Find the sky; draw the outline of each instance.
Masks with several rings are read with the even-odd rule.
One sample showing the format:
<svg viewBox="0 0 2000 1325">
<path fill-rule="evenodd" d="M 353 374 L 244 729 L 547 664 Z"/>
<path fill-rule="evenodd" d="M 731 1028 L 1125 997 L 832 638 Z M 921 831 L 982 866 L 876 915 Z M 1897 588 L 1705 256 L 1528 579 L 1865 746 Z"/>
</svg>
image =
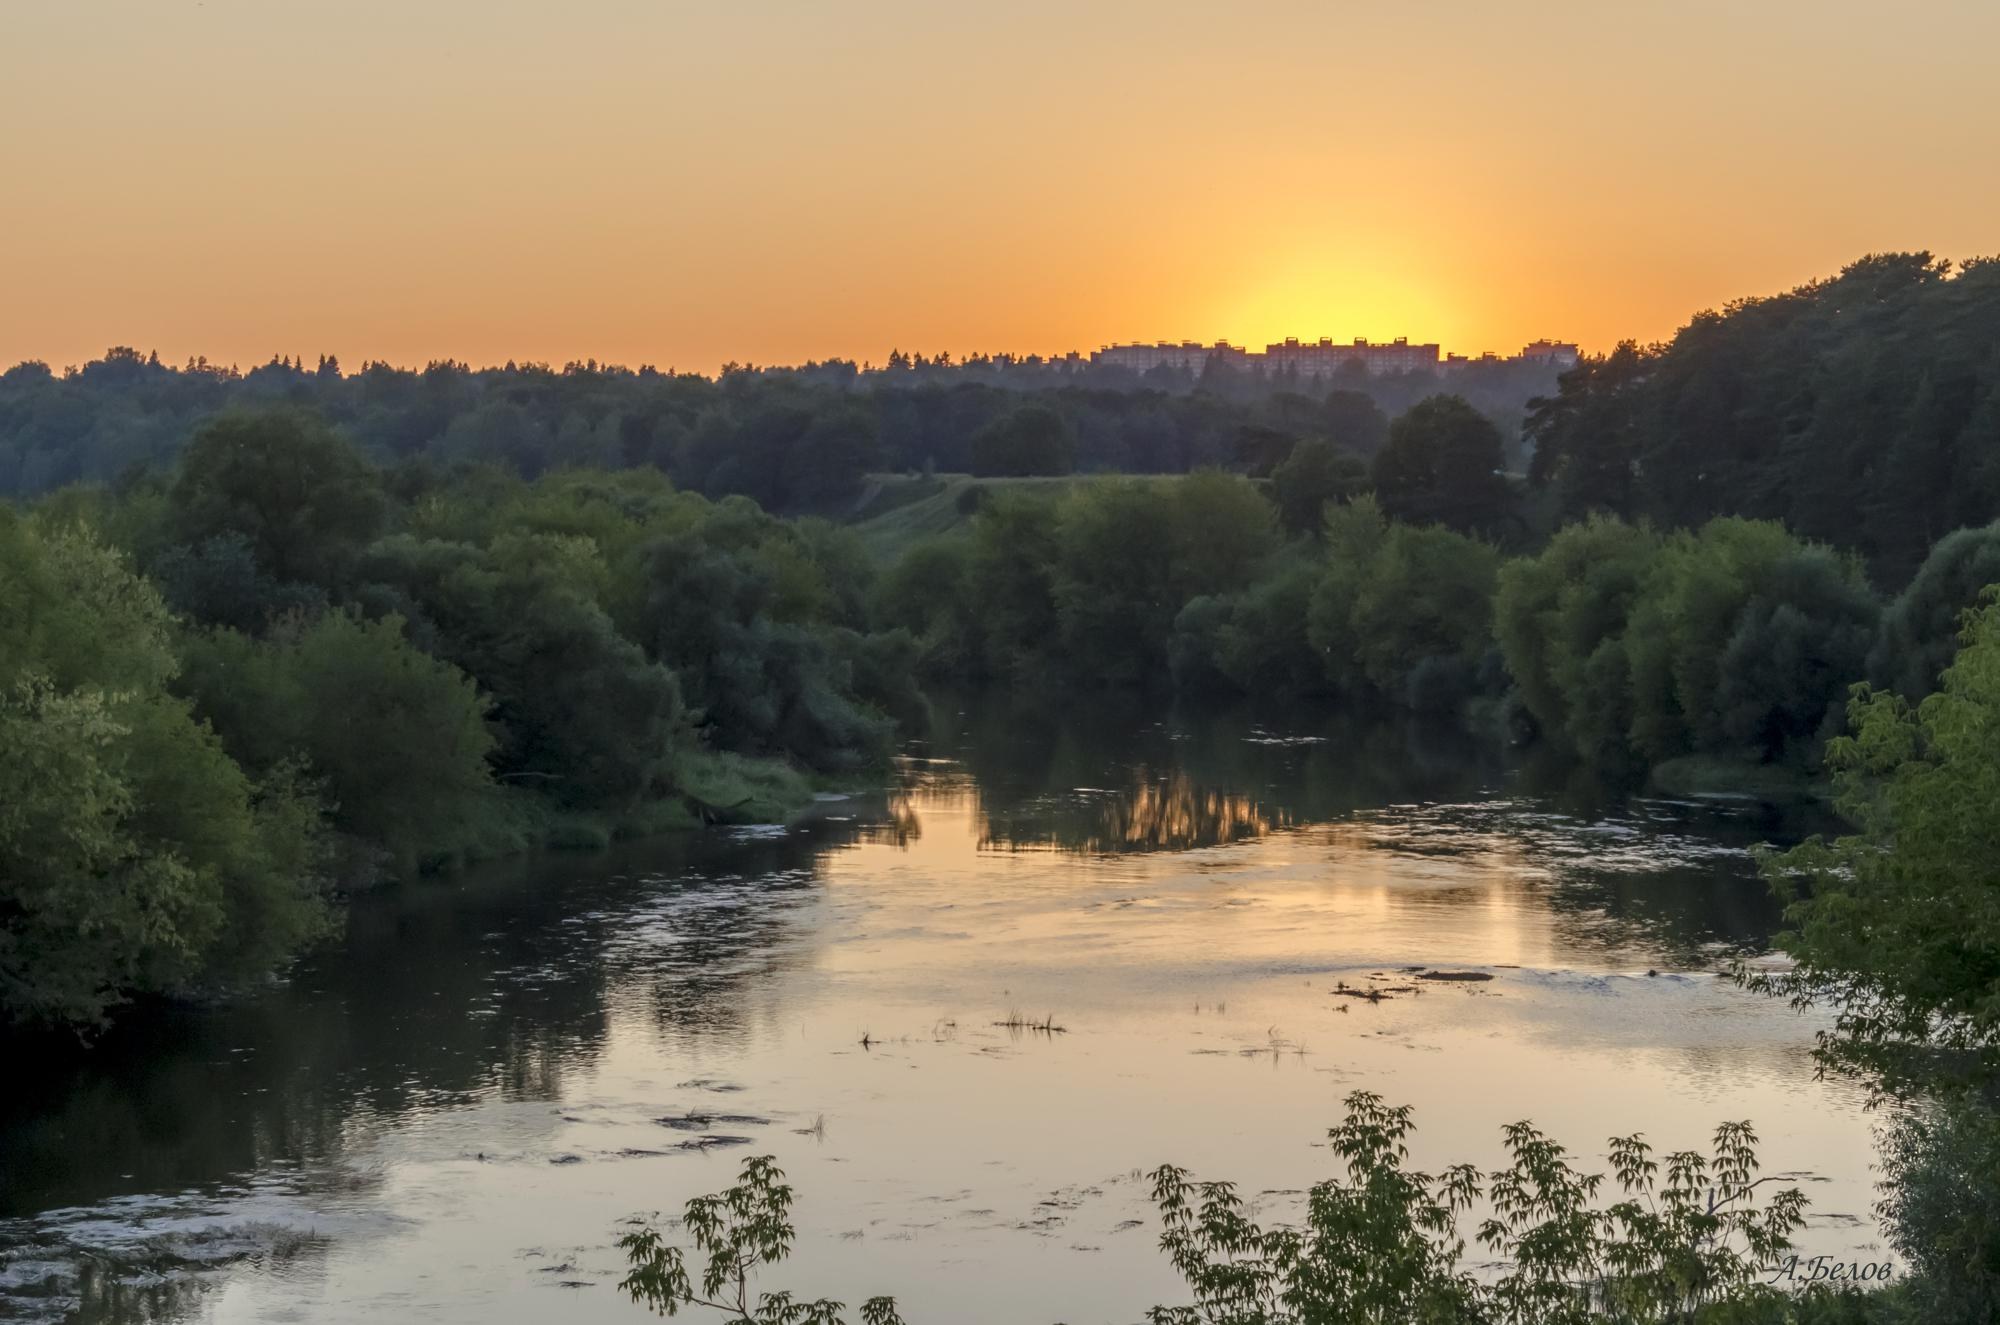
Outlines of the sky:
<svg viewBox="0 0 2000 1325">
<path fill-rule="evenodd" d="M 722 362 L 882 361 L 890 350 L 1051 353 L 1131 340 L 1411 337 L 1472 354 L 1553 336 L 1595 349 L 1670 336 L 1696 310 L 1810 281 L 1869 251 L 1925 249 L 1951 259 L 2000 253 L 1999 4 L 1761 0 L 1755 4 L 1390 3 L 809 3 L 634 0 L 0 0 L 0 362 L 80 363 L 114 344 L 249 367 L 279 354 L 402 363 L 596 360 L 712 373 Z"/>
</svg>

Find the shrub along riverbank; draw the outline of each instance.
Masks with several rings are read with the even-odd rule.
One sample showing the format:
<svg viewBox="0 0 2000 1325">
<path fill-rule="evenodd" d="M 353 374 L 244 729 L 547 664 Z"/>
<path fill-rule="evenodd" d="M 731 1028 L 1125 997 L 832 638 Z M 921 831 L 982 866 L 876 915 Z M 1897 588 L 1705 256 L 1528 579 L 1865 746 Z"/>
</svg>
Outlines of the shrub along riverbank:
<svg viewBox="0 0 2000 1325">
<path fill-rule="evenodd" d="M 2000 570 L 2000 524 L 1944 538 L 1900 595 L 1880 597 L 1856 557 L 1798 539 L 1776 523 L 1727 517 L 1670 534 L 1602 515 L 1562 528 L 1538 550 L 1512 556 L 1477 534 L 1392 519 L 1372 494 L 1327 503 L 1315 537 L 1285 537 L 1275 501 L 1241 478 L 1208 471 L 1175 483 L 1102 480 L 1047 496 L 1021 491 L 995 495 L 962 532 L 917 542 L 886 570 L 874 592 L 875 620 L 910 632 L 922 676 L 1018 684 L 1171 684 L 1182 691 L 1325 696 L 1432 711 L 1462 711 L 1561 746 L 1599 772 L 1629 779 L 1649 772 L 1777 783 L 1817 770 L 1826 739 L 1838 732 L 1849 686 L 1864 679 L 1923 696 L 1952 656 L 1961 617 Z"/>
</svg>

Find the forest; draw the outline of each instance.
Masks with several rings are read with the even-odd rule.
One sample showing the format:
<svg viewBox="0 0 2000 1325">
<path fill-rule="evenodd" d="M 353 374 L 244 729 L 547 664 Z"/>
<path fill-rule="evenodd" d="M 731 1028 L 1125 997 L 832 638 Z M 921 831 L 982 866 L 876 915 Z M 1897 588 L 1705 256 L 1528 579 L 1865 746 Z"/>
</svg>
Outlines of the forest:
<svg viewBox="0 0 2000 1325">
<path fill-rule="evenodd" d="M 0 373 L 0 494 L 30 497 L 76 482 L 110 482 L 135 469 L 168 469 L 201 420 L 227 408 L 295 407 L 318 413 L 379 465 L 491 463 L 530 479 L 557 467 L 657 468 L 682 489 L 716 498 L 743 494 L 776 513 L 846 515 L 865 492 L 871 473 L 928 471 L 1009 474 L 1088 472 L 1179 473 L 1206 466 L 1268 466 L 1304 437 L 1327 437 L 1364 456 L 1382 444 L 1389 417 L 1437 391 L 1439 378 L 1422 372 L 1371 378 L 1357 363 L 1330 383 L 1211 370 L 1200 377 L 1164 368 L 1143 376 L 1083 362 L 891 355 L 885 367 L 864 369 L 848 362 L 781 368 L 727 366 L 716 378 L 582 362 L 478 369 L 446 360 L 412 371 L 372 362 L 347 375 L 335 359 L 278 358 L 245 372 L 196 360 L 177 368 L 130 348 L 113 348 L 102 358 L 59 373 L 32 361 Z M 1455 371 L 1450 386 L 1513 436 L 1528 399 L 1554 388 L 1552 369 L 1496 360 Z"/>
</svg>

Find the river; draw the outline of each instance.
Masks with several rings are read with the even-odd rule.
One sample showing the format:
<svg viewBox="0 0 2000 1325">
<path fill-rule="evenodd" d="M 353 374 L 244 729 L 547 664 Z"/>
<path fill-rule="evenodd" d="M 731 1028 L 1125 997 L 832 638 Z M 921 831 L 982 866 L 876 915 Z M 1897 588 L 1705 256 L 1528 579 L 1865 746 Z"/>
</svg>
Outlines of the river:
<svg viewBox="0 0 2000 1325">
<path fill-rule="evenodd" d="M 1723 959 L 1762 948 L 1777 921 L 1749 852 L 1830 826 L 1810 810 L 1744 802 L 1607 799 L 1542 780 L 1449 731 L 1312 714 L 1171 716 L 1118 702 L 1046 711 L 948 702 L 880 789 L 826 802 L 793 828 L 726 829 L 503 863 L 358 899 L 343 937 L 268 991 L 224 1007 L 135 1014 L 84 1056 L 14 1066 L 0 1111 L 0 1319 L 509 1322 L 645 1320 L 617 1290 L 623 1221 L 728 1185 L 745 1155 L 774 1154 L 797 1190 L 798 1250 L 763 1286 L 848 1300 L 893 1292 L 913 1322 L 1135 1322 L 1150 1304 L 1185 1300 L 1157 1245 L 1145 1171 L 1167 1160 L 1238 1183 L 1268 1219 L 1288 1218 L 1304 1188 L 1334 1171 L 1324 1138 L 1347 1091 L 1365 1088 L 1416 1108 L 1416 1165 L 1498 1161 L 1501 1125 L 1529 1117 L 1599 1169 L 1609 1135 L 1641 1130 L 1663 1148 L 1699 1147 L 1721 1119 L 1754 1119 L 1767 1171 L 1794 1173 L 1813 1204 L 1804 1248 L 1877 1260 L 1870 1117 L 1854 1087 L 1815 1079 L 1809 1052 L 1817 1023 L 1716 977 Z M 1423 971 L 1476 972 L 1490 980 L 1420 981 Z"/>
</svg>

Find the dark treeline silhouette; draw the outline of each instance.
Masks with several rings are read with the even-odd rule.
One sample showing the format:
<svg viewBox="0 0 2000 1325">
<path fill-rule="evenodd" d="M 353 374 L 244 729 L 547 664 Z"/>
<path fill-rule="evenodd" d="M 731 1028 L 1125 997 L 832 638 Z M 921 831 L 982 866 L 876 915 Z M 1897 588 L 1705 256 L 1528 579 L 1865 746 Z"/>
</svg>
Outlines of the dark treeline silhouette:
<svg viewBox="0 0 2000 1325">
<path fill-rule="evenodd" d="M 1622 344 L 1612 354 L 1580 363 L 1531 414 L 1532 478 L 1550 492 L 1561 519 L 1603 511 L 1668 527 L 1693 527 L 1721 514 L 1781 520 L 1798 534 L 1864 553 L 1882 583 L 1899 587 L 1941 536 L 2000 516 L 2000 259 L 1972 260 L 1957 269 L 1924 253 L 1868 256 L 1827 280 L 1700 314 L 1667 345 Z"/>
<path fill-rule="evenodd" d="M 713 497 L 744 495 L 777 512 L 845 514 L 873 471 L 1042 474 L 1078 471 L 1183 472 L 1206 465 L 1266 471 L 1304 438 L 1326 438 L 1363 457 L 1381 445 L 1390 417 L 1439 392 L 1452 391 L 1492 418 L 1512 442 L 1529 399 L 1554 387 L 1553 369 L 1523 363 L 1475 363 L 1444 377 L 1423 372 L 1372 378 L 1357 365 L 1329 381 L 1232 373 L 1132 372 L 1080 363 L 976 359 L 957 364 L 893 356 L 891 367 L 865 372 L 848 362 L 789 369 L 730 367 L 716 379 L 586 363 L 477 369 L 446 361 L 412 372 L 373 362 L 350 376 L 329 358 L 312 365 L 285 357 L 245 372 L 195 361 L 179 369 L 121 347 L 70 372 L 26 362 L 0 374 L 0 495 L 32 496 L 75 482 L 109 481 L 136 468 L 167 469 L 200 422 L 229 407 L 291 406 L 316 411 L 379 464 L 491 462 L 530 478 L 558 467 L 659 467 L 681 488 Z"/>
</svg>

